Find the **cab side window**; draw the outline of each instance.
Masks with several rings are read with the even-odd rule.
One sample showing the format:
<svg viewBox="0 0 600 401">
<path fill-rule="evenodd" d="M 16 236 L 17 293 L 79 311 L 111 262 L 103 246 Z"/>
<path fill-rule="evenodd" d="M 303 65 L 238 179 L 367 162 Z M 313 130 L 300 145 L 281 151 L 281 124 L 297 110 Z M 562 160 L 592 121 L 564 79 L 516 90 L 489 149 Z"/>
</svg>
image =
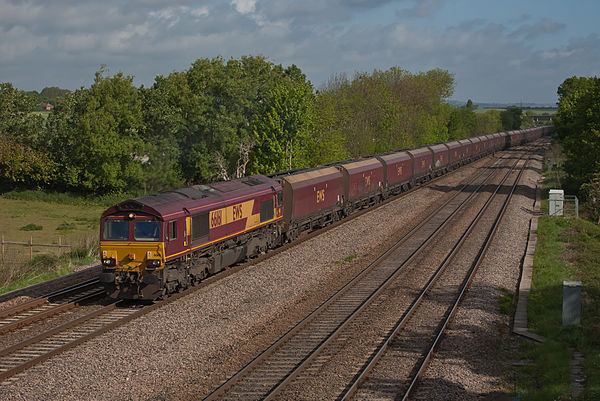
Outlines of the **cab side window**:
<svg viewBox="0 0 600 401">
<path fill-rule="evenodd" d="M 209 212 L 204 212 L 198 214 L 192 215 L 192 241 L 194 241 L 208 237 L 209 233 Z"/>
<path fill-rule="evenodd" d="M 173 221 L 168 222 L 168 239 L 171 241 L 177 239 L 177 223 L 175 220 Z"/>
</svg>

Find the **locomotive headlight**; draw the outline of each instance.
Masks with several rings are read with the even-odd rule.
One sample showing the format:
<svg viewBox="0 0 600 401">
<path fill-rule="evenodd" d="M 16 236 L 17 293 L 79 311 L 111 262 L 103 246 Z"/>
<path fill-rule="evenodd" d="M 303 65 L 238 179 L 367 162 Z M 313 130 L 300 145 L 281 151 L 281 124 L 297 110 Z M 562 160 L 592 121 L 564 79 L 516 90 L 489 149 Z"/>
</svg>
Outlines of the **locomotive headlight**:
<svg viewBox="0 0 600 401">
<path fill-rule="evenodd" d="M 114 267 L 116 264 L 116 259 L 113 257 L 109 257 L 111 258 L 106 258 L 102 259 L 102 264 L 106 267 Z"/>
<path fill-rule="evenodd" d="M 159 259 L 147 259 L 147 266 L 151 268 L 157 268 L 161 266 L 161 260 Z"/>
</svg>

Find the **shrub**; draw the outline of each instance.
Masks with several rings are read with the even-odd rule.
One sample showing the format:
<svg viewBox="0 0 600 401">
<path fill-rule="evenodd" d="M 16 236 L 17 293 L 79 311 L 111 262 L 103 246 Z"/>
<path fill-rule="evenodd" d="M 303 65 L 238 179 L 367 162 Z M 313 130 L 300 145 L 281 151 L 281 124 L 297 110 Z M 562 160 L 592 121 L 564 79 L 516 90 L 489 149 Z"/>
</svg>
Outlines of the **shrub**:
<svg viewBox="0 0 600 401">
<path fill-rule="evenodd" d="M 24 226 L 19 229 L 19 230 L 24 231 L 36 231 L 43 230 L 43 227 L 32 223 Z"/>
</svg>

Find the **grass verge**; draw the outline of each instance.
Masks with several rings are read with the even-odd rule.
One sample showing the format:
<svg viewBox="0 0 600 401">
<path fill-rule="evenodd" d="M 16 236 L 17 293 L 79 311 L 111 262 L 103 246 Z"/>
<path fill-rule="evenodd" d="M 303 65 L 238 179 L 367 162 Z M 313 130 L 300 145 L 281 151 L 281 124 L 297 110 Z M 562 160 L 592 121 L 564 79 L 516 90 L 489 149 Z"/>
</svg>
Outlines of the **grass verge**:
<svg viewBox="0 0 600 401">
<path fill-rule="evenodd" d="M 579 400 L 600 400 L 600 305 L 598 301 L 600 294 L 600 227 L 584 219 L 569 219 L 544 216 L 538 220 L 538 239 L 534 260 L 532 287 L 528 300 L 528 318 L 530 330 L 547 338 L 546 342 L 540 345 L 524 344 L 522 350 L 522 358 L 533 361 L 530 365 L 520 368 L 520 384 L 524 400 L 571 400 L 571 373 L 570 369 L 571 349 L 576 349 L 583 353 L 586 361 L 585 366 L 586 383 L 584 392 L 580 395 Z M 562 293 L 564 280 L 582 281 L 582 320 L 581 325 L 562 327 Z"/>
<path fill-rule="evenodd" d="M 98 251 L 97 246 L 90 244 L 82 244 L 82 246 L 73 249 L 69 252 L 59 256 L 48 254 L 37 255 L 30 261 L 21 265 L 0 265 L 0 294 L 66 275 L 74 271 L 74 266 L 85 265 L 93 262 L 98 259 L 97 255 Z"/>
</svg>

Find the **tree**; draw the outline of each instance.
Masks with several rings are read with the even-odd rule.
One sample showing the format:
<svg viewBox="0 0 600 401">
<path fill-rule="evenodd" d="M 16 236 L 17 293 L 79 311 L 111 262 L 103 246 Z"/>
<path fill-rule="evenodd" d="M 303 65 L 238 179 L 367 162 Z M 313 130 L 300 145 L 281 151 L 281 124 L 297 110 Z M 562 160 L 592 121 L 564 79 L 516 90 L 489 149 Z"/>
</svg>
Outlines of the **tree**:
<svg viewBox="0 0 600 401">
<path fill-rule="evenodd" d="M 288 149 L 294 148 L 289 137 L 295 135 L 302 112 L 302 93 L 312 93 L 312 87 L 296 65 L 285 68 L 267 61 L 264 57 L 246 57 L 224 61 L 221 57 L 210 59 L 197 59 L 186 72 L 175 72 L 166 77 L 159 76 L 145 96 L 144 114 L 147 124 L 145 138 L 169 137 L 179 147 L 179 162 L 184 180 L 188 182 L 205 182 L 226 177 L 236 177 L 245 173 L 247 167 L 254 172 L 264 172 L 275 167 L 273 160 L 280 156 L 271 154 L 268 139 L 288 141 Z M 264 164 L 256 159 L 255 147 L 261 147 L 262 157 L 271 159 Z"/>
<path fill-rule="evenodd" d="M 251 170 L 256 173 L 260 172 L 264 174 L 287 170 L 297 167 L 302 167 L 301 163 L 298 163 L 298 153 L 300 152 L 301 140 L 299 136 L 307 119 L 308 110 L 312 101 L 312 85 L 301 78 L 298 83 L 293 81 L 280 83 L 270 91 L 269 95 L 261 105 L 254 119 L 252 131 L 257 145 L 251 153 Z"/>
<path fill-rule="evenodd" d="M 58 99 L 66 95 L 71 92 L 66 89 L 61 89 L 57 87 L 46 87 L 39 93 L 39 102 L 50 102 L 54 103 Z"/>
<path fill-rule="evenodd" d="M 516 106 L 509 106 L 505 111 L 500 112 L 500 116 L 502 123 L 503 130 L 516 130 L 521 128 L 522 120 L 522 109 Z"/>
<path fill-rule="evenodd" d="M 43 128 L 43 121 L 41 117 L 30 113 L 35 106 L 35 99 L 26 93 L 15 88 L 9 83 L 0 83 L 0 137 L 9 138 L 17 142 L 31 146 L 35 145 Z"/>
<path fill-rule="evenodd" d="M 92 192 L 121 191 L 142 187 L 142 162 L 144 158 L 144 146 L 140 133 L 143 129 L 141 98 L 139 91 L 133 85 L 133 77 L 119 73 L 111 77 L 104 77 L 104 67 L 96 73 L 94 82 L 89 89 L 82 88 L 67 96 L 58 103 L 48 120 L 47 146 L 58 164 L 60 182 L 66 187 Z"/>
<path fill-rule="evenodd" d="M 33 149 L 28 146 L 5 137 L 0 137 L 0 182 L 12 187 L 23 185 L 28 187 L 47 186 L 53 181 L 56 170 L 56 165 L 47 153 Z"/>
<path fill-rule="evenodd" d="M 555 125 L 557 137 L 561 144 L 567 158 L 564 167 L 569 179 L 573 182 L 576 188 L 580 188 L 583 184 L 592 182 L 600 170 L 600 79 L 596 77 L 586 78 L 571 77 L 565 80 L 558 90 L 559 98 L 557 114 Z"/>
</svg>

